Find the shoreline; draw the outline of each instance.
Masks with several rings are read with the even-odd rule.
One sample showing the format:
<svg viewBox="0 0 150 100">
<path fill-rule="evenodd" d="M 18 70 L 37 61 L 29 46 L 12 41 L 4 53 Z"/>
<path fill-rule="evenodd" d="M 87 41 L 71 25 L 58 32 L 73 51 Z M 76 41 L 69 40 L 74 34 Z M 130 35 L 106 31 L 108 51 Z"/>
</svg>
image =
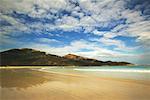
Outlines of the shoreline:
<svg viewBox="0 0 150 100">
<path fill-rule="evenodd" d="M 135 69 L 137 70 L 133 69 L 132 70 L 130 69 L 75 69 L 73 70 L 82 71 L 90 71 L 88 72 L 93 71 L 94 72 L 95 70 L 95 72 L 99 71 L 104 72 L 131 72 L 144 73 L 150 73 L 150 70 L 139 70 Z"/>
<path fill-rule="evenodd" d="M 141 84 L 142 83 L 143 84 L 150 85 L 150 80 L 144 80 L 132 79 L 118 78 L 110 77 L 106 77 L 96 76 L 89 73 L 88 74 L 86 73 L 87 74 L 83 73 L 71 73 L 73 74 L 62 72 L 48 71 L 44 70 L 39 70 L 37 71 L 45 72 L 51 74 L 61 75 L 66 76 L 76 77 L 87 78 L 98 78 L 104 80 L 111 80 L 116 81 L 129 82 L 133 82 Z M 36 68 L 35 70 L 37 70 Z"/>
<path fill-rule="evenodd" d="M 150 81 L 144 81 L 134 80 L 124 79 L 104 78 L 97 77 L 84 74 L 79 74 L 77 75 L 73 73 L 71 74 L 66 73 L 50 72 L 46 72 L 42 70 L 38 70 L 34 69 L 36 70 L 30 70 L 33 76 L 31 78 L 35 79 L 28 82 L 28 78 L 23 79 L 22 72 L 17 71 L 20 73 L 20 77 L 21 81 L 20 82 L 24 82 L 29 85 L 29 82 L 34 83 L 39 81 L 40 82 L 39 78 L 41 79 L 46 78 L 47 81 L 41 84 L 33 86 L 27 88 L 19 89 L 17 87 L 12 89 L 13 88 L 1 88 L 2 94 L 2 100 L 146 100 L 150 99 L 149 90 L 150 92 Z M 13 80 L 8 80 L 8 82 L 11 81 L 10 82 L 14 81 L 12 85 L 16 82 L 18 83 L 19 79 L 18 81 Z M 18 70 L 12 69 L 14 73 Z M 26 85 L 23 83 L 21 84 L 18 85 Z M 26 74 L 30 75 L 29 73 Z M 9 77 L 14 77 L 12 76 L 11 76 Z"/>
<path fill-rule="evenodd" d="M 98 67 L 98 66 L 90 66 L 92 65 L 88 66 L 80 66 L 70 65 L 64 66 L 66 65 L 60 65 L 56 66 L 50 65 L 42 65 L 44 66 L 40 65 L 26 65 L 28 66 L 24 65 L 10 65 L 6 66 L 0 65 L 0 69 L 7 68 L 45 68 L 58 67 L 59 66 L 61 68 L 65 67 L 68 68 L 73 68 L 84 67 L 82 68 L 87 67 L 91 67 L 89 66 L 94 67 Z M 128 66 L 132 67 L 137 66 L 142 66 L 140 65 L 134 65 L 136 64 L 132 65 L 128 64 L 130 65 L 99 65 L 100 68 L 101 67 L 111 67 L 124 66 Z M 141 65 L 144 66 L 150 66 L 150 65 Z M 20 67 L 17 67 L 18 66 Z"/>
</svg>

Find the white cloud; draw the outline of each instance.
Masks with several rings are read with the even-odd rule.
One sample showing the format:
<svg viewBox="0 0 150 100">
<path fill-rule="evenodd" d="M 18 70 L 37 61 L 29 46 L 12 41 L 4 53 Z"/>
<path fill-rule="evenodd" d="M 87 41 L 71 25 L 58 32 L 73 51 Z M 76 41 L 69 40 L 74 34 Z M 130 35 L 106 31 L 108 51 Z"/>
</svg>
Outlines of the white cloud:
<svg viewBox="0 0 150 100">
<path fill-rule="evenodd" d="M 139 54 L 125 53 L 117 51 L 109 50 L 99 46 L 99 45 L 95 43 L 91 43 L 87 41 L 81 40 L 77 40 L 79 41 L 74 41 L 70 43 L 71 44 L 63 47 L 52 47 L 49 45 L 44 44 L 32 43 L 25 46 L 31 45 L 29 46 L 32 48 L 38 50 L 44 51 L 51 54 L 55 54 L 58 55 L 63 56 L 70 53 L 75 54 L 86 57 L 93 58 L 100 60 L 107 61 L 109 60 L 114 61 L 126 61 L 136 63 L 143 63 L 139 60 L 145 61 L 144 62 L 148 63 L 147 58 L 148 60 L 150 56 L 144 56 L 147 54 L 143 53 Z M 82 51 L 82 49 L 87 49 L 91 51 Z"/>
<path fill-rule="evenodd" d="M 96 30 L 95 31 L 94 29 L 93 34 L 98 35 L 100 36 L 105 34 L 107 32 L 103 32 Z"/>
<path fill-rule="evenodd" d="M 141 14 L 141 12 L 139 9 L 140 5 L 136 6 L 133 10 L 125 8 L 126 0 L 97 0 L 96 3 L 91 0 L 78 0 L 73 2 L 79 2 L 79 6 L 71 3 L 67 0 L 16 0 L 12 1 L 8 0 L 1 0 L 0 7 L 0 19 L 5 20 L 11 24 L 12 26 L 1 27 L 0 36 L 15 33 L 16 35 L 21 33 L 22 31 L 28 33 L 32 32 L 40 34 L 48 34 L 42 30 L 49 31 L 53 31 L 57 29 L 61 29 L 63 31 L 79 31 L 84 28 L 84 33 L 90 33 L 98 36 L 97 37 L 104 36 L 98 40 L 100 45 L 101 42 L 107 46 L 114 45 L 117 47 L 113 50 L 118 50 L 125 51 L 123 50 L 133 51 L 139 48 L 137 47 L 128 47 L 124 41 L 113 39 L 118 36 L 136 37 L 136 42 L 139 42 L 145 49 L 150 48 L 150 21 L 146 18 L 147 16 Z M 57 53 L 61 55 L 68 53 L 69 52 L 77 53 L 78 50 L 84 48 L 88 48 L 94 51 L 83 53 L 88 56 L 88 53 L 90 53 L 89 55 L 97 56 L 97 59 L 101 55 L 105 56 L 106 54 L 110 55 L 121 55 L 111 50 L 110 51 L 96 45 L 83 41 L 74 41 L 68 46 L 60 48 L 56 48 L 45 45 L 37 44 L 31 46 L 38 49 L 38 47 L 50 53 Z M 23 23 L 19 20 L 23 20 L 23 18 L 18 19 L 11 16 L 12 10 L 22 14 L 27 15 L 32 18 L 41 18 L 45 18 L 54 21 L 53 23 L 49 22 L 50 23 L 41 23 L 40 21 L 33 23 Z M 115 20 L 124 19 L 126 22 L 119 24 L 114 28 L 108 32 L 100 31 L 101 29 L 110 27 L 110 23 Z M 50 43 L 55 40 L 44 39 L 39 40 L 43 42 L 48 42 Z M 34 5 L 38 5 L 38 11 L 36 11 Z M 71 15 L 60 12 L 64 10 Z M 75 18 L 78 16 L 80 18 Z M 143 4 L 142 6 L 144 6 L 144 2 Z M 62 54 L 62 50 L 64 53 Z"/>
<path fill-rule="evenodd" d="M 79 20 L 78 20 L 75 18 L 68 16 L 64 16 L 62 19 L 58 19 L 56 24 L 56 28 L 60 29 L 58 28 L 62 29 L 66 31 L 66 30 L 70 30 L 77 29 L 79 26 Z"/>
<path fill-rule="evenodd" d="M 44 45 L 35 43 L 31 43 L 30 46 L 31 47 L 38 50 L 43 50 L 47 52 L 47 53 L 51 53 L 60 55 L 64 55 L 70 53 L 74 53 L 78 52 L 82 49 L 88 49 L 96 51 L 97 50 L 101 52 L 110 52 L 110 53 L 115 51 L 108 50 L 103 48 L 101 48 L 97 45 L 95 43 L 91 43 L 83 40 L 76 40 L 78 41 L 74 41 L 70 43 L 71 44 L 63 47 L 52 47 L 48 45 Z"/>
<path fill-rule="evenodd" d="M 110 34 L 109 36 L 109 32 L 108 35 L 104 34 L 104 36 L 102 38 L 95 40 L 102 43 L 107 46 L 117 46 L 113 49 L 116 50 L 128 52 L 133 52 L 141 47 L 139 46 L 133 46 L 135 47 L 131 46 L 133 47 L 129 46 L 125 46 L 127 45 L 123 42 L 125 41 L 114 39 L 112 38 L 116 36 L 112 36 L 114 35 L 110 33 Z"/>
<path fill-rule="evenodd" d="M 85 16 L 81 18 L 80 23 L 81 25 L 86 27 L 89 26 L 94 26 L 92 25 L 96 24 L 96 22 L 93 18 L 88 16 Z"/>
<path fill-rule="evenodd" d="M 56 18 L 59 16 L 57 14 L 56 16 L 49 14 L 47 14 L 47 10 L 48 11 L 55 13 L 59 13 L 59 11 L 63 10 L 63 9 L 70 12 L 72 14 L 69 16 L 62 16 L 56 20 L 55 25 L 48 23 L 50 25 L 46 25 L 39 22 L 27 25 L 28 26 L 24 25 L 17 20 L 11 17 L 9 17 L 5 15 L 5 18 L 9 22 L 13 23 L 13 27 L 14 27 L 18 30 L 23 29 L 24 31 L 28 31 L 30 27 L 35 27 L 38 25 L 37 24 L 43 28 L 46 26 L 50 26 L 45 29 L 49 30 L 62 29 L 66 31 L 67 30 L 76 30 L 80 31 L 80 27 L 84 27 L 82 28 L 85 29 L 85 33 L 93 32 L 96 36 L 97 32 L 98 34 L 98 35 L 103 33 L 100 30 L 99 33 L 97 31 L 96 27 L 100 27 L 98 26 L 103 23 L 103 27 L 107 27 L 110 23 L 111 20 L 117 20 L 121 18 L 127 18 L 126 23 L 128 24 L 124 25 L 123 24 L 116 26 L 121 26 L 119 29 L 122 31 L 118 33 L 116 28 L 112 31 L 114 37 L 120 35 L 126 36 L 124 35 L 139 37 L 138 40 L 142 41 L 149 37 L 147 34 L 149 34 L 149 24 L 150 22 L 148 21 L 145 22 L 145 17 L 141 16 L 141 12 L 139 10 L 135 10 L 125 9 L 126 0 L 125 2 L 125 0 L 119 1 L 121 0 L 115 1 L 117 0 L 98 0 L 96 3 L 91 0 L 78 0 L 79 6 L 76 6 L 70 3 L 69 0 L 24 0 L 11 2 L 8 0 L 2 0 L 0 6 L 1 4 L 0 8 L 3 12 L 7 13 L 13 11 L 21 12 L 22 13 L 27 14 L 32 17 L 41 18 L 50 18 L 48 19 Z M 38 12 L 36 11 L 35 10 L 33 5 L 35 5 L 35 4 L 39 7 Z M 74 18 L 74 16 L 79 16 L 81 19 Z M 85 15 L 89 13 L 91 16 Z M 18 28 L 19 25 L 22 28 Z M 4 15 L 1 14 L 0 16 L 4 16 Z M 10 29 L 9 26 L 8 29 Z M 7 30 L 7 29 L 8 28 L 4 29 Z M 78 1 L 73 1 L 76 2 Z M 135 7 L 138 8 L 140 7 Z M 143 23 L 142 25 L 140 24 Z M 125 29 L 123 28 L 126 27 Z"/>
<path fill-rule="evenodd" d="M 52 0 L 54 1 L 50 0 L 33 0 L 35 1 L 35 5 L 36 4 L 43 8 L 48 9 L 53 8 L 54 9 L 58 9 L 58 10 L 66 7 L 67 4 L 65 0 Z"/>
<path fill-rule="evenodd" d="M 72 16 L 76 16 L 74 17 L 79 16 L 77 17 L 82 18 L 84 15 L 85 14 L 79 11 L 72 11 L 71 15 L 72 13 Z"/>
<path fill-rule="evenodd" d="M 0 28 L 4 31 L 1 32 L 1 36 L 3 34 L 10 34 L 11 32 L 15 32 L 16 30 L 19 31 L 27 31 L 28 30 L 27 26 L 21 23 L 14 18 L 4 15 L 0 13 L 0 19 L 3 20 L 4 20 L 11 24 L 13 26 L 8 26 L 2 27 Z"/>
<path fill-rule="evenodd" d="M 134 36 L 139 36 L 138 40 L 139 39 L 144 40 L 150 39 L 150 34 L 149 36 L 150 32 L 150 21 L 142 21 L 140 22 L 139 22 L 129 25 L 129 28 L 127 30 L 129 33 L 130 34 Z"/>
<path fill-rule="evenodd" d="M 40 38 L 39 37 L 38 42 L 44 43 L 48 43 L 48 44 L 52 43 L 56 43 L 59 42 L 59 41 L 55 39 L 44 38 Z"/>
<path fill-rule="evenodd" d="M 125 22 L 129 23 L 140 22 L 144 20 L 143 16 L 141 16 L 141 12 L 140 11 L 130 10 L 125 10 L 122 12 L 122 16 L 128 20 Z"/>
<path fill-rule="evenodd" d="M 142 43 L 143 46 L 147 45 L 147 48 L 149 48 L 150 44 L 149 46 L 150 34 L 150 21 L 138 21 L 140 22 L 136 22 L 131 24 L 121 25 L 123 24 L 119 25 L 112 30 L 112 32 L 109 32 L 103 35 L 106 37 L 112 38 L 114 37 L 121 36 L 132 37 L 136 37 L 136 42 Z"/>
<path fill-rule="evenodd" d="M 113 39 L 105 38 L 101 38 L 100 41 L 101 42 L 106 45 L 112 45 L 119 46 L 124 45 L 122 41 Z"/>
</svg>

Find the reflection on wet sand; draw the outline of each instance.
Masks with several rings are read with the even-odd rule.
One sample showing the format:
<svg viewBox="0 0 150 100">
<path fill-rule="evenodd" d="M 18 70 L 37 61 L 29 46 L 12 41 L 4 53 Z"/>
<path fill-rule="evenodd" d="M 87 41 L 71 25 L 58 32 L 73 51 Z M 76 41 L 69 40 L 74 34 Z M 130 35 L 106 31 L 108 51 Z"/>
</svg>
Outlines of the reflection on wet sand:
<svg viewBox="0 0 150 100">
<path fill-rule="evenodd" d="M 74 74 L 62 73 L 64 74 L 52 73 L 44 72 L 36 70 L 26 69 L 0 69 L 0 75 L 1 81 L 0 79 L 1 84 L 0 89 L 0 100 L 150 100 L 150 94 L 149 96 L 150 86 L 150 82 L 148 81 L 141 81 L 119 79 L 105 78 L 96 77 L 89 75 L 83 76 L 83 74 L 77 74 L 79 75 Z"/>
<path fill-rule="evenodd" d="M 8 88 L 25 89 L 30 87 L 34 87 L 39 86 L 45 83 L 50 82 L 55 82 L 57 81 L 64 82 L 68 83 L 76 81 L 76 83 L 79 77 L 74 77 L 73 79 L 68 75 L 61 75 L 53 73 L 44 72 L 36 70 L 37 69 L 33 70 L 33 69 L 22 68 L 20 69 L 0 69 L 0 82 L 1 86 L 0 87 L 3 88 Z"/>
<path fill-rule="evenodd" d="M 0 83 L 2 88 L 15 88 L 22 89 L 20 88 L 26 89 L 26 88 L 42 84 L 49 81 L 52 81 L 51 77 L 53 76 L 45 72 L 35 71 L 37 70 L 25 69 L 1 69 L 0 72 Z"/>
</svg>

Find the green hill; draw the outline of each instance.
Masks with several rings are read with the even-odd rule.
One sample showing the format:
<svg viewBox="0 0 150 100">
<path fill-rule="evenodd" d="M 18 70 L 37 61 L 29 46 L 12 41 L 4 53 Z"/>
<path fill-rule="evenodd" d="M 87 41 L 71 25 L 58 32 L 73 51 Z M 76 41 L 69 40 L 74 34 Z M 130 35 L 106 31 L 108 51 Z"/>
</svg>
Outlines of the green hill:
<svg viewBox="0 0 150 100">
<path fill-rule="evenodd" d="M 105 61 L 107 62 L 96 60 L 97 59 L 92 59 L 79 56 L 73 54 L 69 54 L 63 57 L 55 55 L 49 54 L 47 54 L 44 52 L 39 51 L 31 49 L 25 48 L 23 49 L 13 49 L 1 52 L 0 51 L 1 59 L 1 66 L 94 66 L 111 65 L 127 65 L 132 63 L 124 62 L 119 62 Z"/>
</svg>

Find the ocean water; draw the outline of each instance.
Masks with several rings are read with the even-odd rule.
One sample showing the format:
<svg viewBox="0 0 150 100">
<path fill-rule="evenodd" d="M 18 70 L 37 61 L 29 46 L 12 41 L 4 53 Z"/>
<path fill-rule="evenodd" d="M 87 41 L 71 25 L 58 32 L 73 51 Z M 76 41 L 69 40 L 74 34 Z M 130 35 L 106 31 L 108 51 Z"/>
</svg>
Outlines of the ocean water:
<svg viewBox="0 0 150 100">
<path fill-rule="evenodd" d="M 80 74 L 78 73 L 85 75 L 85 74 L 92 75 L 100 77 L 115 78 L 133 79 L 140 80 L 149 80 L 150 82 L 150 66 L 86 66 L 88 67 L 84 66 L 81 66 L 77 67 L 73 67 L 65 68 L 67 67 L 59 68 L 61 67 L 46 68 L 42 69 L 42 70 L 54 72 L 60 72 L 65 73 L 76 74 Z"/>
<path fill-rule="evenodd" d="M 96 66 L 92 67 L 84 67 L 76 68 L 73 70 L 84 71 L 90 71 L 88 72 L 92 71 L 99 72 L 97 71 L 106 72 L 130 72 L 135 73 L 133 72 L 138 73 L 150 73 L 150 66 L 106 66 L 98 67 L 100 66 Z"/>
</svg>

